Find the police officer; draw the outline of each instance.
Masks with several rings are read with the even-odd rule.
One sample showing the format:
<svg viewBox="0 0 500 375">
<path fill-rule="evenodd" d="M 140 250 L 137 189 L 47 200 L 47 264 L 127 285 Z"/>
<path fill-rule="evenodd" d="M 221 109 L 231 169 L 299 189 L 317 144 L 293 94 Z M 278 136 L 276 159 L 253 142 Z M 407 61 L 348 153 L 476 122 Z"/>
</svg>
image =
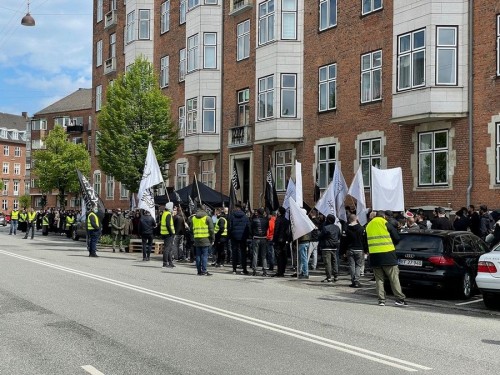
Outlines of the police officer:
<svg viewBox="0 0 500 375">
<path fill-rule="evenodd" d="M 36 213 L 33 209 L 32 207 L 31 207 L 28 212 L 26 222 L 27 226 L 26 233 L 24 239 L 27 239 L 31 229 L 31 239 L 34 239 L 35 226 L 36 218 Z"/>
<path fill-rule="evenodd" d="M 91 212 L 87 216 L 87 231 L 88 243 L 89 257 L 98 257 L 96 253 L 97 243 L 101 234 L 101 224 L 98 215 L 97 216 L 98 211 L 98 207 L 96 205 Z"/>
<path fill-rule="evenodd" d="M 17 209 L 12 209 L 10 217 L 11 215 L 10 228 L 9 235 L 13 235 L 12 234 L 16 235 L 17 228 L 19 216 L 19 210 Z"/>
</svg>

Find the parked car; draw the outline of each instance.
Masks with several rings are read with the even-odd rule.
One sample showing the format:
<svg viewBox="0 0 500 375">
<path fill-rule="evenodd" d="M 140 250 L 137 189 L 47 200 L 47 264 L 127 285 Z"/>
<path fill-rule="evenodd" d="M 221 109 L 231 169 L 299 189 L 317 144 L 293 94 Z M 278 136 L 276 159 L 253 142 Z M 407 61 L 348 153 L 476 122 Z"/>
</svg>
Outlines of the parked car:
<svg viewBox="0 0 500 375">
<path fill-rule="evenodd" d="M 85 239 L 87 235 L 86 226 L 86 221 L 85 216 L 81 216 L 80 220 L 75 220 L 74 225 L 73 223 L 72 238 L 74 241 L 78 241 L 81 237 Z"/>
<path fill-rule="evenodd" d="M 0 225 L 5 226 L 7 225 L 7 220 L 4 214 L 0 214 Z"/>
<path fill-rule="evenodd" d="M 477 288 L 474 281 L 477 273 L 477 267 L 480 256 L 488 252 L 488 247 L 484 241 L 469 232 L 461 231 L 426 230 L 419 232 L 401 233 L 401 239 L 396 247 L 396 251 L 400 272 L 399 276 L 402 287 L 430 287 L 448 290 L 465 299 L 469 298 Z"/>
<path fill-rule="evenodd" d="M 484 305 L 489 308 L 496 308 L 500 307 L 500 243 L 491 252 L 484 254 L 479 258 L 478 271 L 476 278 L 476 283 L 483 296 Z"/>
</svg>

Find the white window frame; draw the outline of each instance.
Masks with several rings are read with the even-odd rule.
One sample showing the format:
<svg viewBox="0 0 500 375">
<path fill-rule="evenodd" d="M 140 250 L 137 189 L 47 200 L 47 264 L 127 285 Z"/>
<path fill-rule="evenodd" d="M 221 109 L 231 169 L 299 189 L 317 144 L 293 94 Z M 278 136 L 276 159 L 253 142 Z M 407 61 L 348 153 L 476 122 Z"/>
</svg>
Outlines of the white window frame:
<svg viewBox="0 0 500 375">
<path fill-rule="evenodd" d="M 249 19 L 242 22 L 237 25 L 237 61 L 240 61 L 249 58 L 250 54 L 250 21 Z"/>
<path fill-rule="evenodd" d="M 500 14 L 498 14 L 496 20 L 497 20 L 496 35 L 496 49 L 497 67 L 497 76 L 500 76 Z"/>
<path fill-rule="evenodd" d="M 238 115 L 237 113 L 238 119 L 237 126 L 248 126 L 250 122 L 250 108 L 249 104 L 250 94 L 250 90 L 251 89 L 248 88 L 238 91 L 237 95 L 238 109 Z"/>
<path fill-rule="evenodd" d="M 170 28 L 170 0 L 167 0 L 161 4 L 161 15 L 160 20 L 161 18 L 160 33 L 162 34 L 168 32 Z"/>
<path fill-rule="evenodd" d="M 106 200 L 112 200 L 114 199 L 114 195 L 115 185 L 114 177 L 109 175 L 106 175 Z"/>
<path fill-rule="evenodd" d="M 281 0 L 281 40 L 297 40 L 297 0 Z"/>
<path fill-rule="evenodd" d="M 120 200 L 124 200 L 129 198 L 129 191 L 125 186 L 124 184 L 120 182 Z"/>
<path fill-rule="evenodd" d="M 419 186 L 444 186 L 448 185 L 449 176 L 448 178 L 449 152 L 449 130 L 436 130 L 438 131 L 433 131 L 418 133 L 418 182 Z M 444 169 L 445 181 L 436 182 L 436 155 L 446 153 L 446 165 Z M 430 170 L 431 178 L 430 182 L 422 182 L 422 170 L 421 166 L 423 162 L 423 156 L 427 154 L 431 156 Z M 442 147 L 435 147 L 436 135 L 446 133 L 446 146 Z M 427 149 L 422 149 L 422 136 L 431 135 L 431 146 Z"/>
<path fill-rule="evenodd" d="M 285 150 L 275 151 L 275 171 L 276 181 L 275 185 L 277 191 L 286 191 L 286 187 L 288 180 L 288 178 L 291 174 L 292 169 L 293 165 L 293 149 L 289 149 Z"/>
<path fill-rule="evenodd" d="M 258 42 L 259 46 L 264 45 L 271 42 L 275 40 L 275 34 L 274 30 L 275 24 L 275 15 L 276 7 L 275 0 L 266 0 L 259 4 L 258 14 L 259 18 L 258 31 Z"/>
<path fill-rule="evenodd" d="M 186 66 L 186 48 L 183 48 L 179 50 L 179 82 L 181 82 L 185 80 L 187 64 Z"/>
<path fill-rule="evenodd" d="M 103 59 L 103 42 L 104 41 L 100 40 L 96 43 L 96 67 L 98 67 L 102 65 Z"/>
<path fill-rule="evenodd" d="M 20 185 L 19 181 L 15 180 L 13 182 L 13 195 L 15 196 L 19 196 L 20 194 L 18 193 L 20 193 L 19 189 Z"/>
<path fill-rule="evenodd" d="M 319 68 L 319 84 L 318 95 L 319 97 L 318 108 L 320 112 L 323 112 L 336 109 L 337 99 L 336 81 L 337 79 L 337 63 L 326 65 Z M 334 102 L 331 106 L 332 94 L 331 90 L 333 86 L 333 98 Z M 321 104 L 324 100 L 325 105 Z"/>
<path fill-rule="evenodd" d="M 21 173 L 21 164 L 19 163 L 14 163 L 14 175 L 20 175 Z"/>
<path fill-rule="evenodd" d="M 150 9 L 139 9 L 139 18 L 138 25 L 139 23 L 138 32 L 138 39 L 141 40 L 150 40 Z"/>
<path fill-rule="evenodd" d="M 96 11 L 96 21 L 97 23 L 102 21 L 103 19 L 103 0 L 97 0 Z"/>
<path fill-rule="evenodd" d="M 361 103 L 366 103 L 381 100 L 382 96 L 382 49 L 361 55 L 361 76 L 360 83 Z M 365 92 L 363 84 L 365 80 L 368 84 L 368 90 Z M 376 77 L 379 77 L 378 84 L 376 84 Z"/>
<path fill-rule="evenodd" d="M 96 112 L 100 111 L 102 107 L 102 85 L 98 85 L 97 87 L 96 85 Z"/>
<path fill-rule="evenodd" d="M 184 138 L 186 130 L 185 125 L 186 127 L 186 107 L 184 106 L 180 106 L 178 109 L 178 118 L 179 136 L 180 138 Z"/>
<path fill-rule="evenodd" d="M 199 34 L 194 34 L 188 38 L 187 43 L 187 74 L 197 70 L 199 66 Z"/>
<path fill-rule="evenodd" d="M 376 167 L 380 169 L 381 165 L 382 157 L 382 138 L 374 138 L 372 139 L 366 139 L 360 140 L 359 149 L 359 164 L 361 167 L 363 179 L 364 187 L 366 188 L 371 186 L 371 168 L 372 166 Z"/>
<path fill-rule="evenodd" d="M 362 14 L 363 16 L 377 11 L 383 9 L 383 0 L 361 0 L 362 2 Z"/>
<path fill-rule="evenodd" d="M 135 29 L 135 10 L 133 10 L 127 14 L 126 19 L 126 30 L 125 34 L 126 40 L 126 44 L 133 42 L 135 39 L 135 34 L 136 36 Z"/>
<path fill-rule="evenodd" d="M 436 69 L 435 73 L 436 77 L 436 85 L 445 86 L 457 86 L 458 60 L 458 26 L 436 26 Z M 448 82 L 444 81 L 440 81 L 440 75 L 439 73 L 442 68 L 440 58 L 441 52 L 447 52 L 452 52 L 453 59 L 453 63 L 451 67 L 452 70 L 451 75 L 451 80 Z M 440 38 L 440 32 L 446 30 L 453 30 L 454 34 L 453 41 L 451 44 L 445 43 L 441 43 Z"/>
<path fill-rule="evenodd" d="M 263 77 L 258 80 L 258 99 L 257 116 L 258 120 L 263 120 L 275 117 L 274 116 L 274 75 L 268 75 L 270 76 Z"/>
<path fill-rule="evenodd" d="M 500 185 L 500 122 L 495 123 L 496 137 L 496 146 L 495 150 L 496 162 L 496 183 Z"/>
<path fill-rule="evenodd" d="M 176 186 L 176 190 L 179 190 L 187 186 L 188 177 L 187 168 L 187 162 L 179 162 L 177 163 L 176 164 L 176 183 L 175 181 Z"/>
<path fill-rule="evenodd" d="M 318 180 L 320 190 L 325 190 L 333 179 L 334 170 L 336 166 L 337 160 L 337 146 L 336 142 L 331 144 L 323 144 L 318 146 L 317 162 Z"/>
<path fill-rule="evenodd" d="M 109 57 L 112 58 L 116 57 L 116 33 L 111 33 L 109 39 Z"/>
<path fill-rule="evenodd" d="M 216 133 L 216 101 L 217 101 L 215 96 L 202 96 L 202 123 L 203 133 Z M 210 118 L 210 122 L 213 122 L 213 129 L 207 128 L 209 121 Z"/>
<path fill-rule="evenodd" d="M 281 111 L 281 117 L 293 118 L 297 117 L 297 74 L 287 73 L 282 73 L 281 76 L 281 90 L 280 97 L 281 101 L 280 105 Z M 284 104 L 285 98 L 288 98 L 289 96 L 293 96 L 293 107 L 291 113 L 286 113 L 284 112 L 286 108 Z M 293 79 L 293 84 L 289 84 L 290 79 Z"/>
<path fill-rule="evenodd" d="M 187 0 L 187 11 L 190 11 L 195 8 L 199 6 L 200 4 L 200 0 Z"/>
<path fill-rule="evenodd" d="M 3 211 L 8 210 L 8 201 L 5 199 L 3 199 L 2 202 L 2 209 L 5 210 Z"/>
<path fill-rule="evenodd" d="M 204 4 L 207 5 L 216 5 L 218 4 L 218 0 L 204 0 Z"/>
<path fill-rule="evenodd" d="M 185 24 L 186 22 L 186 15 L 187 9 L 186 0 L 180 0 L 179 7 L 179 24 Z"/>
<path fill-rule="evenodd" d="M 397 90 L 402 91 L 425 86 L 426 82 L 425 70 L 426 64 L 426 29 L 425 28 L 406 33 L 398 36 L 397 57 Z M 421 83 L 415 82 L 415 71 L 414 60 L 416 55 L 423 54 L 423 62 L 422 81 Z M 407 86 L 401 87 L 401 76 L 402 60 L 409 58 L 409 67 L 408 71 L 409 77 L 409 85 Z M 415 36 L 420 33 L 423 33 L 423 45 L 415 46 Z M 401 40 L 406 37 L 409 37 L 409 49 L 402 51 Z"/>
<path fill-rule="evenodd" d="M 93 186 L 95 193 L 101 196 L 101 183 L 102 185 L 101 176 L 101 172 L 99 171 L 94 171 L 93 178 Z"/>
<path fill-rule="evenodd" d="M 31 121 L 31 129 L 32 131 L 47 130 L 47 120 L 45 119 L 37 119 Z"/>
<path fill-rule="evenodd" d="M 9 174 L 9 170 L 10 164 L 9 162 L 3 162 L 3 166 L 2 171 L 3 174 Z"/>
<path fill-rule="evenodd" d="M 169 83 L 169 56 L 165 56 L 160 59 L 160 87 L 163 88 L 168 87 Z"/>
<path fill-rule="evenodd" d="M 8 145 L 4 145 L 3 148 L 3 155 L 5 156 L 9 156 L 10 152 L 10 147 Z"/>
<path fill-rule="evenodd" d="M 337 0 L 320 0 L 319 5 L 319 30 L 322 31 L 331 28 L 335 27 L 337 24 L 337 18 L 338 14 L 337 9 L 338 7 Z"/>
<path fill-rule="evenodd" d="M 201 163 L 201 179 L 202 183 L 203 183 L 211 188 L 215 188 L 215 171 L 214 164 L 215 166 L 215 161 L 214 159 L 210 159 L 208 160 L 202 160 Z"/>
<path fill-rule="evenodd" d="M 217 69 L 217 33 L 213 32 L 204 32 L 203 35 L 203 69 Z M 213 38 L 213 40 L 210 39 Z"/>
<path fill-rule="evenodd" d="M 186 125 L 186 135 L 196 134 L 197 130 L 198 98 L 196 97 L 192 98 L 191 98 L 186 101 L 186 114 L 187 118 Z"/>
<path fill-rule="evenodd" d="M 25 194 L 29 194 L 31 186 L 31 185 L 30 181 L 25 181 L 24 186 L 24 190 L 25 188 L 24 192 Z"/>
<path fill-rule="evenodd" d="M 22 151 L 20 146 L 15 146 L 14 152 L 14 156 L 17 157 L 21 157 Z"/>
</svg>

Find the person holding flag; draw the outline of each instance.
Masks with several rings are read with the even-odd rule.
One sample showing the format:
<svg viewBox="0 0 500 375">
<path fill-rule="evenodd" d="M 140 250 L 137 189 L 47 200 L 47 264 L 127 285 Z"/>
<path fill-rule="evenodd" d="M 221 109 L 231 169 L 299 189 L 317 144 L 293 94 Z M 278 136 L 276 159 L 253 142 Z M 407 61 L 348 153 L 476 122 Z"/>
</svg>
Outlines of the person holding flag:
<svg viewBox="0 0 500 375">
<path fill-rule="evenodd" d="M 101 224 L 100 220 L 98 216 L 99 209 L 97 205 L 87 214 L 87 236 L 89 240 L 88 248 L 89 252 L 89 257 L 98 257 L 96 253 L 97 249 L 97 244 L 99 240 L 101 233 Z"/>
</svg>

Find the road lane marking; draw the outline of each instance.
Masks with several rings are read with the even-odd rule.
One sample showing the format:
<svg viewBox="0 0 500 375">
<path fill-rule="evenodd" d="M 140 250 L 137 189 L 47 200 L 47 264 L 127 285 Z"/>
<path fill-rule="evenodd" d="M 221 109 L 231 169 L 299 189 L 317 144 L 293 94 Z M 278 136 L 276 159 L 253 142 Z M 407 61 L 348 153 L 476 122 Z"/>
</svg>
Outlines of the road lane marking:
<svg viewBox="0 0 500 375">
<path fill-rule="evenodd" d="M 92 375 L 104 375 L 104 374 L 92 366 L 90 365 L 81 366 L 81 368 Z"/>
<path fill-rule="evenodd" d="M 458 306 L 471 304 L 481 302 L 483 301 L 482 297 L 481 299 L 474 300 L 460 303 L 454 305 Z"/>
<path fill-rule="evenodd" d="M 55 269 L 106 283 L 173 302 L 238 321 L 269 330 L 275 332 L 336 350 L 389 366 L 410 372 L 415 372 L 421 370 L 431 370 L 431 368 L 421 365 L 348 344 L 326 338 L 284 326 L 251 317 L 190 300 L 159 292 L 131 284 L 89 273 L 24 256 L 2 250 L 0 250 L 0 254 L 6 255 Z"/>
</svg>

